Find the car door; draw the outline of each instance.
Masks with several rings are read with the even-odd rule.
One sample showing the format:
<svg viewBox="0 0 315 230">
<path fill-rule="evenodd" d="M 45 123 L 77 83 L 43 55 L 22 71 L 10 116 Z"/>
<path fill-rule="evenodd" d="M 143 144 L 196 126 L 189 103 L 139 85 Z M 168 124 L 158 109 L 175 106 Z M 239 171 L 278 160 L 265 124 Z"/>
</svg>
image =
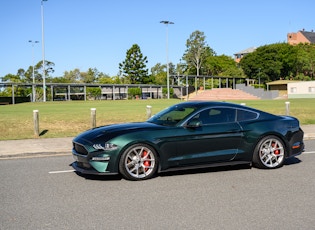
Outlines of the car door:
<svg viewBox="0 0 315 230">
<path fill-rule="evenodd" d="M 207 109 L 199 113 L 187 122 L 186 126 L 182 129 L 180 134 L 177 137 L 178 144 L 177 145 L 177 156 L 178 164 L 182 166 L 194 164 L 204 164 L 231 161 L 236 156 L 242 136 L 241 128 L 235 119 L 236 109 L 220 107 L 216 108 Z"/>
</svg>

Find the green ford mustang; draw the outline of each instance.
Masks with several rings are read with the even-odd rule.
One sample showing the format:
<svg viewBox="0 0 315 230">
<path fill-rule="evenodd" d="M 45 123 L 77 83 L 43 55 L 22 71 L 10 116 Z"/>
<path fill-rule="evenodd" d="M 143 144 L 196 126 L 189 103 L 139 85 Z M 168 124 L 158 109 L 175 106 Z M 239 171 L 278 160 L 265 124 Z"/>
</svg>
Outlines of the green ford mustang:
<svg viewBox="0 0 315 230">
<path fill-rule="evenodd" d="M 73 139 L 73 148 L 72 153 L 75 160 L 72 165 L 77 172 L 84 174 L 94 174 L 101 175 L 120 174 L 125 178 L 131 180 L 142 180 L 151 178 L 159 172 L 165 171 L 216 166 L 242 164 L 252 164 L 259 168 L 278 168 L 283 165 L 285 159 L 302 153 L 304 149 L 303 133 L 296 118 L 288 116 L 278 116 L 237 104 L 220 102 L 184 102 L 170 107 L 160 112 L 144 122 L 108 125 L 92 129 L 82 133 Z"/>
</svg>

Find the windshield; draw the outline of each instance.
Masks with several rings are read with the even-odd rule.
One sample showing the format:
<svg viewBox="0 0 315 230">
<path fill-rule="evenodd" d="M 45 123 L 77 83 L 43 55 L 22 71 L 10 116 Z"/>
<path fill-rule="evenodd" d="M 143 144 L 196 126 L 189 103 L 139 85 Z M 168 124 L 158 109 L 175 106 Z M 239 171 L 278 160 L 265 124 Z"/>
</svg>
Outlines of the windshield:
<svg viewBox="0 0 315 230">
<path fill-rule="evenodd" d="M 147 120 L 148 122 L 160 125 L 169 126 L 175 126 L 191 114 L 196 110 L 196 109 L 197 108 L 190 105 L 175 105 L 164 110 L 153 116 L 149 119 Z"/>
</svg>

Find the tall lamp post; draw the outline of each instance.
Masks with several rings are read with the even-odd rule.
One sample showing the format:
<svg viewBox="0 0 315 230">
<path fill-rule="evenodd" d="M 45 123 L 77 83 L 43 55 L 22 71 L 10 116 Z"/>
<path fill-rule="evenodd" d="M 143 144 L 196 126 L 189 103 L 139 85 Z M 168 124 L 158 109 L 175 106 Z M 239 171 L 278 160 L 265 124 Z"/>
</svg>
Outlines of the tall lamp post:
<svg viewBox="0 0 315 230">
<path fill-rule="evenodd" d="M 258 72 L 259 82 L 258 80 L 259 87 L 260 89 L 260 74 L 261 68 L 259 68 L 259 74 Z"/>
<path fill-rule="evenodd" d="M 45 70 L 45 53 L 44 36 L 44 11 L 43 2 L 48 0 L 41 0 L 41 10 L 42 26 L 42 55 L 43 61 L 42 66 L 43 72 L 42 76 L 43 74 L 43 102 L 46 102 L 46 87 Z"/>
<path fill-rule="evenodd" d="M 33 82 L 32 87 L 32 102 L 35 102 L 36 94 L 35 85 L 35 81 L 34 66 L 34 45 L 35 43 L 39 43 L 39 41 L 35 41 L 29 40 L 29 43 L 32 43 L 32 66 L 33 64 L 32 69 L 32 78 Z"/>
<path fill-rule="evenodd" d="M 167 67 L 167 99 L 170 99 L 170 92 L 169 77 L 169 68 L 168 53 L 168 25 L 170 24 L 174 24 L 174 22 L 168 21 L 163 21 L 159 22 L 166 25 L 166 59 L 167 65 L 166 63 Z"/>
</svg>

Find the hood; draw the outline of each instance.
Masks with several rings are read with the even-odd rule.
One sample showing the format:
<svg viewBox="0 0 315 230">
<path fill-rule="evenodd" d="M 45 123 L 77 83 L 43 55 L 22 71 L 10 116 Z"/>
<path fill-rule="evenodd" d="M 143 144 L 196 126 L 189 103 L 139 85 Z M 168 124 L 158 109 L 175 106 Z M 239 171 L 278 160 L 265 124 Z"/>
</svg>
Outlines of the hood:
<svg viewBox="0 0 315 230">
<path fill-rule="evenodd" d="M 93 142 L 100 139 L 104 141 L 105 140 L 106 141 L 111 139 L 119 135 L 125 134 L 138 131 L 141 130 L 154 130 L 164 128 L 163 126 L 162 126 L 147 122 L 139 122 L 135 123 L 131 123 L 115 124 L 110 125 L 102 126 L 88 130 L 78 135 L 74 140 L 74 142 L 81 140 L 82 141 L 83 140 L 89 142 Z"/>
</svg>

